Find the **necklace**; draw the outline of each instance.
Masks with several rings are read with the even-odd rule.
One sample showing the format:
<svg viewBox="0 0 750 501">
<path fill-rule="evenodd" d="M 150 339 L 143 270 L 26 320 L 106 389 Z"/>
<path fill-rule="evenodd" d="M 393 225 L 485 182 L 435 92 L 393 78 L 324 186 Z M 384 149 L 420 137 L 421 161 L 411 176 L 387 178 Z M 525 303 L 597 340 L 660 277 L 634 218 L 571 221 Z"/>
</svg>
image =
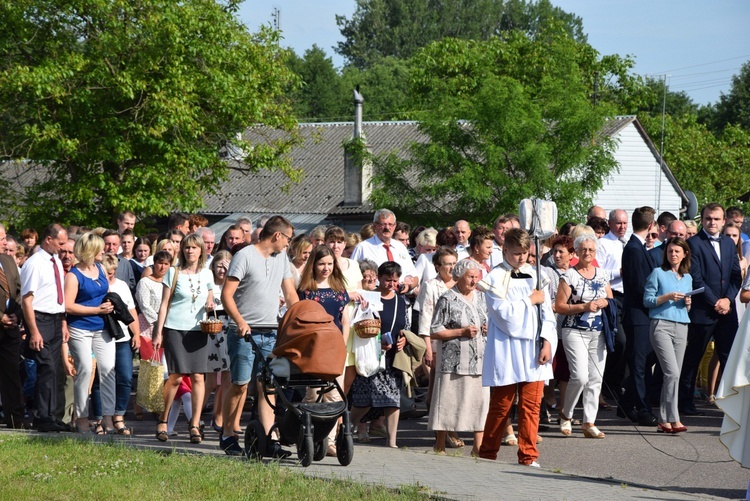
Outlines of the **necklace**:
<svg viewBox="0 0 750 501">
<path fill-rule="evenodd" d="M 197 277 L 197 286 L 195 286 L 192 280 L 192 274 L 187 274 L 190 290 L 192 297 L 191 312 L 196 312 L 196 298 L 200 295 L 201 289 L 200 275 L 198 272 Z"/>
</svg>

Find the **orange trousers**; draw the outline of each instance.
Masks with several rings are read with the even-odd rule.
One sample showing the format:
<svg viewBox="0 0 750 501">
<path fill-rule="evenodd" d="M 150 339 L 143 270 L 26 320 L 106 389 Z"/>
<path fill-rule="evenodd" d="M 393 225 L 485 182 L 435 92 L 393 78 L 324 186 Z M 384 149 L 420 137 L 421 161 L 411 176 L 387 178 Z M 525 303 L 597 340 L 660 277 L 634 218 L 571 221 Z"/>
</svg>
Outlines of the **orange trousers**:
<svg viewBox="0 0 750 501">
<path fill-rule="evenodd" d="M 539 416 L 541 401 L 543 395 L 544 381 L 526 382 L 491 388 L 490 404 L 484 430 L 484 435 L 479 453 L 480 458 L 496 460 L 513 402 L 518 391 L 518 463 L 527 465 L 536 460 L 539 456 L 536 444 L 539 422 Z"/>
</svg>

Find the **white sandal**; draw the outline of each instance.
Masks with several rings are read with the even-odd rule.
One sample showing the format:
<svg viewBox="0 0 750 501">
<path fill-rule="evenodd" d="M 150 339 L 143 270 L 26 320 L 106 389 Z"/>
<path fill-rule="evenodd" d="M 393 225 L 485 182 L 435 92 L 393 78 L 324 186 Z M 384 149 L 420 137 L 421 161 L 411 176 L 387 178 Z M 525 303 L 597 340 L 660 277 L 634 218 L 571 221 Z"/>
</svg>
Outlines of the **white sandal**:
<svg viewBox="0 0 750 501">
<path fill-rule="evenodd" d="M 605 438 L 605 434 L 598 429 L 595 425 L 593 425 L 587 428 L 582 428 L 583 435 L 587 438 L 601 439 Z"/>
<path fill-rule="evenodd" d="M 559 427 L 562 434 L 569 437 L 572 433 L 572 419 L 566 419 L 561 413 L 560 418 L 560 422 Z"/>
<path fill-rule="evenodd" d="M 507 445 L 514 446 L 518 445 L 518 441 L 517 438 L 514 433 L 511 433 L 502 438 L 502 443 L 503 445 Z"/>
</svg>

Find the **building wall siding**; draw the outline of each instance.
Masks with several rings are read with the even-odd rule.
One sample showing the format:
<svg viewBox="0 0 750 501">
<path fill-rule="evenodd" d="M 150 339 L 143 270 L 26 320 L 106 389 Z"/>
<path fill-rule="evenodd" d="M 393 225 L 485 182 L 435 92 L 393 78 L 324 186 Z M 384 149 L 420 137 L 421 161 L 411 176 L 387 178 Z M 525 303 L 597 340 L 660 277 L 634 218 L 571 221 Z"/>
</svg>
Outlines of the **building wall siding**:
<svg viewBox="0 0 750 501">
<path fill-rule="evenodd" d="M 657 210 L 657 214 L 668 210 L 679 217 L 679 211 L 682 205 L 681 197 L 662 170 L 658 161 L 634 125 L 630 123 L 619 132 L 615 138 L 620 142 L 614 153 L 614 157 L 619 165 L 619 172 L 613 172 L 605 182 L 604 186 L 594 198 L 594 204 L 602 207 L 608 212 L 616 208 L 625 209 L 630 216 L 634 208 L 646 205 L 650 206 Z M 659 190 L 659 178 L 661 178 L 661 185 Z"/>
</svg>

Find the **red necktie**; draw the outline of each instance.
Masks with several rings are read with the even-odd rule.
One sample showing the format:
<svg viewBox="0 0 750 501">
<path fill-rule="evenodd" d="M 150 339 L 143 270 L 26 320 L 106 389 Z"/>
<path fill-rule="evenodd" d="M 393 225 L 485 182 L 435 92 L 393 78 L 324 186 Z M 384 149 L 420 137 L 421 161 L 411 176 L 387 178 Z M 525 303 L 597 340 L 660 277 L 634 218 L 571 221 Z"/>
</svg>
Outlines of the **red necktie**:
<svg viewBox="0 0 750 501">
<path fill-rule="evenodd" d="M 386 250 L 388 261 L 394 261 L 393 255 L 390 249 L 390 245 L 388 244 L 383 244 Z"/>
<path fill-rule="evenodd" d="M 61 279 L 58 267 L 57 267 L 53 256 L 51 259 L 53 266 L 55 278 L 57 291 L 57 303 L 61 305 L 63 304 L 63 292 Z"/>
</svg>

